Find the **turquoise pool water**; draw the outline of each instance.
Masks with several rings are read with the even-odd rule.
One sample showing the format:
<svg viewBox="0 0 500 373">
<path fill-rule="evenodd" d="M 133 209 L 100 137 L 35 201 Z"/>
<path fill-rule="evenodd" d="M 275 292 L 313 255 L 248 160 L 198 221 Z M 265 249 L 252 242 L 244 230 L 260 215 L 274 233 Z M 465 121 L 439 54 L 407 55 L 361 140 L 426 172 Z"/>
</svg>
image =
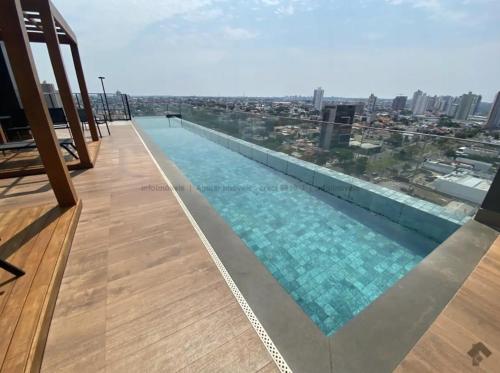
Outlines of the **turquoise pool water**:
<svg viewBox="0 0 500 373">
<path fill-rule="evenodd" d="M 436 247 L 438 243 L 368 211 L 325 193 L 258 163 L 181 127 L 180 120 L 160 117 L 142 117 L 134 119 L 150 138 L 199 190 L 219 214 L 255 254 L 287 292 L 326 335 L 332 334 L 360 312 L 408 272 Z"/>
</svg>

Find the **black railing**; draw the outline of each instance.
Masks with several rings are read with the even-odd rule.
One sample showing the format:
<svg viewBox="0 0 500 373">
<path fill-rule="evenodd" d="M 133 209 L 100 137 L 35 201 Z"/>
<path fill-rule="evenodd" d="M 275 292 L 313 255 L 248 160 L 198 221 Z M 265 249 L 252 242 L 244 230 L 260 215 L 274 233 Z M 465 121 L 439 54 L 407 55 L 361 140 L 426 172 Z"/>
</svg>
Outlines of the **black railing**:
<svg viewBox="0 0 500 373">
<path fill-rule="evenodd" d="M 94 115 L 100 119 L 104 119 L 108 121 L 123 120 L 130 120 L 131 118 L 128 95 L 120 93 L 112 94 L 106 94 L 106 96 L 102 93 L 89 93 L 89 97 Z M 54 92 L 52 93 L 44 93 L 47 105 L 50 108 L 61 108 L 63 107 L 59 92 Z M 73 101 L 78 110 L 84 108 L 82 97 L 80 93 L 73 93 Z"/>
<path fill-rule="evenodd" d="M 128 95 L 120 93 L 112 94 L 106 94 L 105 97 L 103 93 L 89 93 L 89 97 L 94 114 L 98 117 L 100 117 L 109 121 L 122 120 L 131 120 L 131 115 L 129 106 Z M 74 93 L 73 96 L 75 104 L 79 110 L 83 108 L 83 101 L 80 93 Z"/>
</svg>

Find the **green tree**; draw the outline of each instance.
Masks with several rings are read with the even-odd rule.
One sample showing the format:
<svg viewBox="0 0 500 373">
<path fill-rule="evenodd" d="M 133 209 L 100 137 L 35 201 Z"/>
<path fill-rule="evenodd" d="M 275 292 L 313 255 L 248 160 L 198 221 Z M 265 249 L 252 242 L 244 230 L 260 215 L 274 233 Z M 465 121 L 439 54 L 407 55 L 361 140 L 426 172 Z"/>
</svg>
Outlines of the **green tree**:
<svg viewBox="0 0 500 373">
<path fill-rule="evenodd" d="M 368 158 L 364 157 L 359 157 L 361 158 L 357 158 L 354 164 L 354 172 L 358 175 L 364 174 L 367 168 L 368 160 Z"/>
<path fill-rule="evenodd" d="M 444 153 L 446 157 L 450 158 L 454 158 L 456 157 L 456 153 L 454 149 L 450 148 L 446 149 Z"/>
<path fill-rule="evenodd" d="M 387 140 L 391 145 L 396 146 L 401 146 L 403 141 L 403 136 L 401 133 L 397 132 L 392 132 L 388 140 Z"/>
<path fill-rule="evenodd" d="M 354 155 L 352 151 L 348 149 L 338 149 L 334 151 L 334 156 L 338 159 L 339 163 L 343 164 L 348 163 L 354 159 Z"/>
</svg>

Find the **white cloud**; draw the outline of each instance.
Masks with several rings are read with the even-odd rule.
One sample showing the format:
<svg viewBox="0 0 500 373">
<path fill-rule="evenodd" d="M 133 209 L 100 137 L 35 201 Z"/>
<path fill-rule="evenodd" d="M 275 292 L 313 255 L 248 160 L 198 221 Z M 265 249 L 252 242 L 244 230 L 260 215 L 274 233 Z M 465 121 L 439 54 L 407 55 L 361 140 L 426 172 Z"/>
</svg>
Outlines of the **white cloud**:
<svg viewBox="0 0 500 373">
<path fill-rule="evenodd" d="M 279 0 L 261 0 L 259 1 L 265 5 L 270 6 L 275 6 L 280 4 L 282 2 Z"/>
<path fill-rule="evenodd" d="M 173 20 L 180 17 L 192 21 L 202 21 L 220 16 L 221 12 L 217 8 L 217 4 L 225 0 L 150 0 L 144 1 L 136 0 L 55 0 L 57 7 L 75 30 L 78 36 L 93 48 L 99 48 L 111 45 L 116 46 L 125 46 L 148 27 L 155 23 L 167 20 Z"/>
<path fill-rule="evenodd" d="M 184 16 L 183 18 L 189 21 L 196 22 L 209 20 L 217 18 L 223 16 L 224 14 L 223 10 L 219 8 L 213 8 L 215 9 L 210 9 L 200 12 L 189 13 Z"/>
<path fill-rule="evenodd" d="M 394 5 L 402 5 L 406 4 L 416 9 L 421 9 L 428 12 L 432 18 L 449 20 L 456 21 L 460 21 L 466 18 L 468 14 L 462 9 L 458 9 L 459 4 L 453 3 L 449 4 L 445 1 L 441 0 L 384 0 L 388 3 Z"/>
<path fill-rule="evenodd" d="M 314 9 L 318 0 L 254 0 L 259 4 L 269 8 L 274 8 L 274 13 L 279 15 L 288 16 L 294 15 L 298 11 L 310 11 Z"/>
<path fill-rule="evenodd" d="M 295 13 L 295 9 L 292 3 L 287 5 L 284 5 L 277 8 L 275 12 L 280 15 L 292 15 Z"/>
<path fill-rule="evenodd" d="M 257 37 L 257 33 L 247 30 L 243 28 L 238 28 L 227 26 L 223 29 L 224 38 L 231 40 L 243 40 L 252 39 L 256 37 Z"/>
</svg>

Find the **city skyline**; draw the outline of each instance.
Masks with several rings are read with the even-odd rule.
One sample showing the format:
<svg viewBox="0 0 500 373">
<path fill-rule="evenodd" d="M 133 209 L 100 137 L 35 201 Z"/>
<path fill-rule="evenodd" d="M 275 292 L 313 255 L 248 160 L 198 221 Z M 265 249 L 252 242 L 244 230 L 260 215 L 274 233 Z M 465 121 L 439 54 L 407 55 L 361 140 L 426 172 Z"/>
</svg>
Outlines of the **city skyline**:
<svg viewBox="0 0 500 373">
<path fill-rule="evenodd" d="M 190 0 L 151 1 L 139 3 L 127 0 L 102 2 L 95 0 L 54 0 L 78 34 L 84 66 L 88 72 L 88 86 L 93 91 L 99 91 L 97 76 L 105 76 L 110 91 L 121 90 L 134 95 L 241 96 L 280 97 L 294 95 L 310 96 L 311 88 L 323 86 L 326 96 L 367 97 L 372 91 L 379 98 L 392 98 L 401 94 L 410 96 L 415 89 L 439 95 L 459 96 L 470 91 L 481 94 L 485 102 L 492 102 L 500 86 L 497 62 L 500 58 L 500 3 L 489 0 L 479 0 L 456 2 L 449 0 L 367 0 L 345 1 L 259 0 L 250 1 Z M 41 80 L 53 81 L 51 68 L 42 45 L 33 45 Z M 68 61 L 68 50 L 62 49 Z M 337 26 L 332 28 L 332 16 Z M 125 19 L 128 27 L 122 27 Z"/>
</svg>

